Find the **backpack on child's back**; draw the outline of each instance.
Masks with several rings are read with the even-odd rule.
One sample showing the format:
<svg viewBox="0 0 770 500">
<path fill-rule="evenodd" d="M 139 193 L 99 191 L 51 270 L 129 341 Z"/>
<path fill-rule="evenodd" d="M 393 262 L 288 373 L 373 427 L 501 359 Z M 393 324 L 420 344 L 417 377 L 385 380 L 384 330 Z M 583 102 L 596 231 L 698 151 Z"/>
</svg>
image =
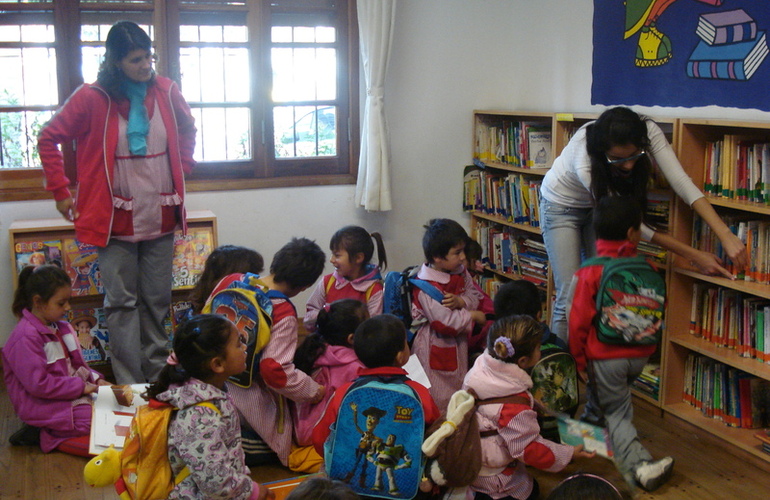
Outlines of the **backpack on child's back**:
<svg viewBox="0 0 770 500">
<path fill-rule="evenodd" d="M 443 292 L 427 281 L 416 277 L 421 267 L 417 265 L 408 267 L 402 271 L 392 271 L 387 273 L 384 281 L 383 302 L 383 313 L 395 315 L 403 322 L 407 330 L 407 342 L 411 345 L 415 334 L 421 325 L 412 323 L 411 309 L 413 297 L 413 291 L 415 287 L 426 293 L 432 298 L 440 303 L 443 299 Z"/>
<path fill-rule="evenodd" d="M 227 275 L 217 284 L 207 300 L 202 312 L 223 315 L 232 321 L 240 331 L 247 336 L 247 351 L 246 370 L 240 374 L 229 379 L 232 383 L 245 388 L 249 388 L 258 370 L 258 362 L 261 351 L 269 341 L 272 324 L 272 304 L 270 300 L 272 290 L 268 290 L 257 274 L 250 273 L 238 274 Z"/>
<path fill-rule="evenodd" d="M 170 421 L 177 408 L 167 403 L 151 400 L 149 404 L 140 406 L 131 422 L 123 449 L 119 451 L 112 446 L 89 461 L 84 468 L 84 474 L 87 484 L 99 487 L 113 484 L 121 500 L 154 500 L 167 498 L 175 486 L 191 474 L 186 466 L 174 478 L 168 456 L 168 429 Z M 211 402 L 205 401 L 195 404 L 209 408 L 219 413 L 219 409 Z"/>
<path fill-rule="evenodd" d="M 324 458 L 326 473 L 330 478 L 348 482 L 352 489 L 360 495 L 382 498 L 414 498 L 417 494 L 423 471 L 423 462 L 420 448 L 424 438 L 425 420 L 421 401 L 412 388 L 406 384 L 407 379 L 405 375 L 371 376 L 359 377 L 347 391 L 340 404 L 338 416 L 324 445 Z"/>
<path fill-rule="evenodd" d="M 627 345 L 653 345 L 658 343 L 661 336 L 666 299 L 666 286 L 664 278 L 652 264 L 642 256 L 613 258 L 607 257 L 596 257 L 586 260 L 582 267 L 594 265 L 602 265 L 603 269 L 596 298 L 596 316 L 594 322 L 598 339 L 606 344 Z"/>
<path fill-rule="evenodd" d="M 541 436 L 555 442 L 560 442 L 557 414 L 566 414 L 572 417 L 576 414 L 579 402 L 577 364 L 574 357 L 556 344 L 546 343 L 541 346 L 541 358 L 531 370 L 530 374 L 533 384 L 531 391 L 535 399 L 543 405 L 545 412 L 538 410 L 538 420 Z"/>
</svg>

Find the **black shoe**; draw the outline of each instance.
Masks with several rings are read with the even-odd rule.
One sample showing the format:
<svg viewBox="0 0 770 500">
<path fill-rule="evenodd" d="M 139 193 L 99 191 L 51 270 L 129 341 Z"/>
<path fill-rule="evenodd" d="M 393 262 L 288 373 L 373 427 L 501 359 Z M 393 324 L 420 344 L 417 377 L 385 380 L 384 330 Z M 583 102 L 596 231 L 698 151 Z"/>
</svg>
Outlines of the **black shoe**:
<svg viewBox="0 0 770 500">
<path fill-rule="evenodd" d="M 9 441 L 10 444 L 16 446 L 38 446 L 40 443 L 40 428 L 34 427 L 24 423 L 20 429 L 10 436 Z"/>
</svg>

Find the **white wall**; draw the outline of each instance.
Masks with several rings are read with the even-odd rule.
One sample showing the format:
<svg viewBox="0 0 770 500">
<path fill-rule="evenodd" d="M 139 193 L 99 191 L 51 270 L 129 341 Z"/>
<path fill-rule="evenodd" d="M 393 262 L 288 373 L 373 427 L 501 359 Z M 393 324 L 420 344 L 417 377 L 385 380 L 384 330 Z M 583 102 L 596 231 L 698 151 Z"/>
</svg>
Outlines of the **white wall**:
<svg viewBox="0 0 770 500">
<path fill-rule="evenodd" d="M 394 44 L 385 94 L 391 140 L 393 211 L 373 214 L 353 207 L 354 186 L 332 186 L 189 194 L 189 209 L 211 209 L 218 217 L 220 243 L 240 244 L 258 249 L 269 263 L 273 253 L 292 236 L 306 236 L 316 240 L 326 252 L 331 233 L 345 224 L 358 224 L 383 234 L 392 270 L 421 261 L 422 225 L 432 217 L 450 217 L 467 224 L 467 218 L 461 211 L 461 170 L 471 159 L 473 109 L 508 109 L 556 112 L 600 112 L 603 108 L 590 105 L 593 0 L 473 0 L 399 0 Z M 0 266 L 0 345 L 4 343 L 15 322 L 10 313 L 12 286 L 7 226 L 14 220 L 57 217 L 52 201 L 0 203 L 0 261 L 9 264 Z M 714 107 L 690 108 L 639 108 L 640 111 L 656 116 L 720 118 L 770 121 L 770 113 Z M 307 292 L 295 300 L 302 314 Z"/>
</svg>

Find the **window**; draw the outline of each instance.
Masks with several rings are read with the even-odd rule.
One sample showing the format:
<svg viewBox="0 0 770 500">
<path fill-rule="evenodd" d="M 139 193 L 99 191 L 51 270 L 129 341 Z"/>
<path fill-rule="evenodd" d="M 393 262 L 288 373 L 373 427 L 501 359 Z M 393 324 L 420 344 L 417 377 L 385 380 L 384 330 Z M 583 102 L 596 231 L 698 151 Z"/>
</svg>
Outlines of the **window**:
<svg viewBox="0 0 770 500">
<path fill-rule="evenodd" d="M 0 115 L 0 200 L 45 198 L 42 170 L 36 150 L 36 132 L 80 83 L 95 81 L 109 28 L 115 21 L 129 19 L 143 27 L 154 41 L 158 73 L 176 80 L 193 111 L 198 131 L 195 156 L 198 166 L 188 178 L 188 191 L 279 186 L 354 183 L 358 153 L 358 42 L 354 0 L 180 0 L 172 3 L 161 0 L 110 1 L 80 0 L 28 1 L 0 5 Z M 76 183 L 73 145 L 62 145 L 69 178 Z"/>
</svg>

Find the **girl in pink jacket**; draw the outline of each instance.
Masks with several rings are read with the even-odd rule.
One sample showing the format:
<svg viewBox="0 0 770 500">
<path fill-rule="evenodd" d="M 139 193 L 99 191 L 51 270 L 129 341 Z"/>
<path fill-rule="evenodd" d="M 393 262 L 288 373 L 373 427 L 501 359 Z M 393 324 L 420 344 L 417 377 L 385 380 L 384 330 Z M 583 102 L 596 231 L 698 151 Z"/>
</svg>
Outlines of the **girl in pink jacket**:
<svg viewBox="0 0 770 500">
<path fill-rule="evenodd" d="M 554 443 L 541 437 L 531 392 L 532 380 L 526 371 L 532 367 L 540 360 L 541 324 L 530 316 L 514 315 L 497 320 L 489 330 L 487 349 L 476 361 L 464 379 L 463 390 L 474 390 L 479 400 L 518 395 L 530 402 L 480 405 L 475 412 L 481 433 L 482 469 L 478 477 L 470 487 L 476 499 L 507 499 L 526 500 L 539 498 L 539 486 L 526 468 L 527 465 L 551 472 L 561 471 L 575 456 L 592 457 L 593 453 L 584 452 L 581 446 L 576 447 Z M 484 436 L 488 430 L 491 435 Z"/>
<path fill-rule="evenodd" d="M 92 400 L 90 395 L 96 392 L 99 385 L 109 385 L 99 373 L 89 368 L 82 356 L 79 342 L 72 326 L 63 319 L 70 309 L 71 283 L 67 272 L 54 265 L 45 265 L 37 267 L 27 266 L 19 274 L 19 285 L 14 296 L 12 311 L 20 320 L 2 350 L 5 386 L 16 413 L 26 426 L 10 438 L 12 443 L 23 434 L 27 437 L 17 444 L 32 444 L 38 428 L 41 451 L 49 452 L 55 449 L 80 456 L 88 456 Z"/>
<path fill-rule="evenodd" d="M 312 430 L 321 417 L 328 401 L 339 386 L 352 381 L 358 376 L 358 370 L 363 367 L 353 349 L 352 341 L 355 330 L 369 315 L 365 304 L 355 299 L 340 299 L 321 309 L 317 317 L 317 331 L 305 339 L 296 351 L 294 362 L 297 368 L 312 376 L 317 383 L 326 387 L 325 397 L 318 403 L 297 403 L 295 417 L 295 438 L 298 445 L 303 446 L 311 445 Z"/>
</svg>

